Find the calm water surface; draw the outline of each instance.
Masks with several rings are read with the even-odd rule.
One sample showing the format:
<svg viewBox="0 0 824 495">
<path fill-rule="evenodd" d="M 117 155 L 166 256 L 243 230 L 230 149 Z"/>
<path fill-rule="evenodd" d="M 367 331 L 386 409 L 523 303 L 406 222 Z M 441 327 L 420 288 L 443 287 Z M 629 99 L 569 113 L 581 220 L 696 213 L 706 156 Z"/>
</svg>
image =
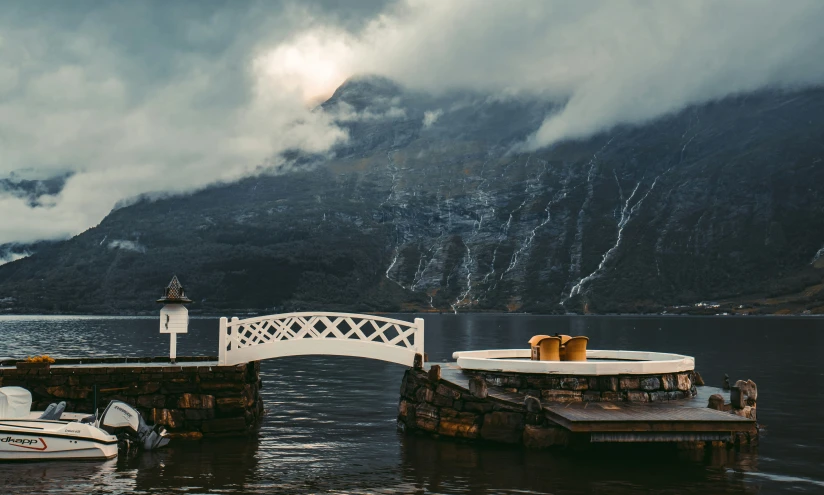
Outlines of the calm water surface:
<svg viewBox="0 0 824 495">
<path fill-rule="evenodd" d="M 759 386 L 758 420 L 766 427 L 757 453 L 718 452 L 710 456 L 676 454 L 665 451 L 627 447 L 587 453 L 532 452 L 510 447 L 472 445 L 397 434 L 394 421 L 403 366 L 355 358 L 331 357 L 300 357 L 263 361 L 264 402 L 268 411 L 258 432 L 247 438 L 172 443 L 167 450 L 105 462 L 61 462 L 0 465 L 0 493 L 28 494 L 93 493 L 469 493 L 674 493 L 824 493 L 824 364 L 824 318 L 681 317 L 549 317 L 502 315 L 426 315 L 426 349 L 432 361 L 448 360 L 455 350 L 524 347 L 531 334 L 556 332 L 589 336 L 591 348 L 667 351 L 695 356 L 698 368 L 709 385 L 720 386 L 725 372 L 734 380 L 752 378 Z M 168 353 L 168 337 L 159 335 L 157 318 L 0 317 L 0 358 L 46 353 L 58 357 L 162 355 Z M 193 319 L 189 334 L 178 337 L 178 355 L 215 355 L 217 347 L 217 321 L 213 319 Z"/>
</svg>

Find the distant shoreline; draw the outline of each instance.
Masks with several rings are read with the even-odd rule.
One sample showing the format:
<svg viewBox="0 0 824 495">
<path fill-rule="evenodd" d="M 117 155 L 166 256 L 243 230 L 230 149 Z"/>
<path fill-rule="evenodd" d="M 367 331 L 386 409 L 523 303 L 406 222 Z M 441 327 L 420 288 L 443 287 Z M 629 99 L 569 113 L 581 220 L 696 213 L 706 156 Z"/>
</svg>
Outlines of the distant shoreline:
<svg viewBox="0 0 824 495">
<path fill-rule="evenodd" d="M 656 313 L 634 313 L 580 314 L 572 313 L 560 314 L 513 312 L 461 312 L 455 313 L 447 311 L 439 312 L 365 312 L 361 314 L 382 315 L 426 315 L 465 316 L 469 315 L 508 316 L 516 317 L 523 316 L 553 317 L 557 318 L 570 317 L 590 317 L 594 318 L 603 317 L 653 318 L 690 317 L 727 318 L 736 317 L 763 318 L 824 318 L 824 314 L 798 313 L 779 314 L 769 313 L 740 314 Z M 24 319 L 28 317 L 94 319 L 152 319 L 157 318 L 157 314 L 146 312 L 139 314 L 91 313 L 4 313 L 0 314 L 0 319 L 9 318 L 19 318 Z M 213 319 L 224 317 L 252 318 L 277 313 L 268 313 L 228 312 L 223 314 L 217 313 L 199 313 L 190 314 L 191 319 Z"/>
</svg>

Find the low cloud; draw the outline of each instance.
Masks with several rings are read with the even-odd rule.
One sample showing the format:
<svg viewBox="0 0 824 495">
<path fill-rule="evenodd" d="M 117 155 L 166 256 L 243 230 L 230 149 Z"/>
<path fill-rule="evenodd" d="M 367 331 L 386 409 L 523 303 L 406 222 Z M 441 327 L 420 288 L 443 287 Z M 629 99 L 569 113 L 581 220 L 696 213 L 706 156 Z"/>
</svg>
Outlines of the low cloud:
<svg viewBox="0 0 824 495">
<path fill-rule="evenodd" d="M 347 132 L 336 124 L 345 118 L 364 120 L 403 119 L 406 113 L 399 105 L 380 111 L 321 112 L 316 106 L 348 77 L 359 74 L 384 75 L 413 90 L 432 92 L 467 89 L 514 99 L 523 94 L 563 103 L 521 147 L 526 150 L 546 147 L 563 140 L 583 138 L 619 125 L 642 123 L 695 104 L 763 88 L 793 88 L 824 83 L 824 2 L 813 0 L 776 1 L 684 2 L 623 1 L 573 2 L 547 0 L 495 2 L 425 0 L 373 1 L 338 7 L 329 2 L 233 2 L 223 5 L 194 2 L 66 2 L 58 4 L 34 1 L 0 6 L 0 178 L 37 180 L 67 176 L 60 190 L 37 190 L 36 198 L 7 189 L 0 190 L 0 243 L 66 237 L 96 225 L 118 202 L 144 194 L 182 193 L 285 166 L 279 155 L 285 150 L 298 149 L 321 155 L 347 140 Z M 424 127 L 437 122 L 437 109 L 424 116 Z"/>
<path fill-rule="evenodd" d="M 410 0 L 374 20 L 351 45 L 355 64 L 352 70 L 379 73 L 416 88 L 435 92 L 458 87 L 490 92 L 528 93 L 567 103 L 561 112 L 548 116 L 541 127 L 524 145 L 525 150 L 549 146 L 561 140 L 583 138 L 621 124 L 637 124 L 671 113 L 690 105 L 767 87 L 786 88 L 824 84 L 824 3 L 816 0 L 728 2 L 697 0 L 686 2 L 619 1 L 587 2 L 545 1 L 476 2 L 469 0 Z"/>
<path fill-rule="evenodd" d="M 443 113 L 442 109 L 431 111 L 424 111 L 423 126 L 424 128 L 428 128 L 432 126 L 440 117 Z"/>
<path fill-rule="evenodd" d="M 108 247 L 111 249 L 118 249 L 135 252 L 142 253 L 146 253 L 146 248 L 142 245 L 137 242 L 128 240 L 113 240 L 108 243 Z"/>
<path fill-rule="evenodd" d="M 333 107 L 326 109 L 325 113 L 331 117 L 336 122 L 361 122 L 382 121 L 401 120 L 407 118 L 407 113 L 405 109 L 397 106 L 391 106 L 385 110 L 367 108 L 358 112 L 353 106 L 341 101 Z"/>
<path fill-rule="evenodd" d="M 246 4 L 245 9 L 211 11 L 197 3 L 177 3 L 160 8 L 170 15 L 169 35 L 155 32 L 151 8 L 143 4 L 87 4 L 77 2 L 44 10 L 0 8 L 0 147 L 0 179 L 14 175 L 17 179 L 34 181 L 61 175 L 70 175 L 59 190 L 39 194 L 34 205 L 30 196 L 0 187 L 0 244 L 72 236 L 98 223 L 119 201 L 147 193 L 183 193 L 221 181 L 231 181 L 284 165 L 279 153 L 295 149 L 322 154 L 348 137 L 326 113 L 315 111 L 304 90 L 269 75 L 266 48 L 300 29 L 308 12 L 290 6 L 272 17 L 266 4 Z"/>
<path fill-rule="evenodd" d="M 8 252 L 0 254 L 0 265 L 1 265 L 24 258 L 30 256 L 31 253 L 27 252 Z"/>
</svg>

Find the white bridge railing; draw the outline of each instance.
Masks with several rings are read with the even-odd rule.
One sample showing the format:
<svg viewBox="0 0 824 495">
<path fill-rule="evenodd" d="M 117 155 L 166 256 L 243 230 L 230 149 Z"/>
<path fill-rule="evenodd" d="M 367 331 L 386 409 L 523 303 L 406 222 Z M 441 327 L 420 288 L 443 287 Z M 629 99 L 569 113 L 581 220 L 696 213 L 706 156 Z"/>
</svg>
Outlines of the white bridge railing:
<svg viewBox="0 0 824 495">
<path fill-rule="evenodd" d="M 300 355 L 334 355 L 364 357 L 410 366 L 414 364 L 416 354 L 424 355 L 424 320 L 418 317 L 412 322 L 369 315 L 342 313 L 311 312 L 272 315 L 241 320 L 235 317 L 229 321 L 225 317 L 220 319 L 219 349 L 219 365 L 232 365 L 255 360 Z"/>
</svg>

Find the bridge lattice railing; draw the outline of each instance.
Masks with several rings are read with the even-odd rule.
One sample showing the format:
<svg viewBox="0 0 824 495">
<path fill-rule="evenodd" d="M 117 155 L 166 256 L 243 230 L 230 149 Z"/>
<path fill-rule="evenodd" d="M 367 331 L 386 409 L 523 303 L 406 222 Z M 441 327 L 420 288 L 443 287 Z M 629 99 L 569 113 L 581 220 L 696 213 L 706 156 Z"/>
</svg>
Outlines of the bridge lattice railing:
<svg viewBox="0 0 824 495">
<path fill-rule="evenodd" d="M 321 312 L 304 312 L 264 316 L 245 319 L 220 318 L 219 351 L 219 363 L 229 365 L 255 360 L 279 357 L 310 354 L 356 356 L 387 361 L 412 366 L 416 354 L 424 355 L 424 323 L 422 318 L 417 318 L 412 322 L 371 315 Z"/>
</svg>

